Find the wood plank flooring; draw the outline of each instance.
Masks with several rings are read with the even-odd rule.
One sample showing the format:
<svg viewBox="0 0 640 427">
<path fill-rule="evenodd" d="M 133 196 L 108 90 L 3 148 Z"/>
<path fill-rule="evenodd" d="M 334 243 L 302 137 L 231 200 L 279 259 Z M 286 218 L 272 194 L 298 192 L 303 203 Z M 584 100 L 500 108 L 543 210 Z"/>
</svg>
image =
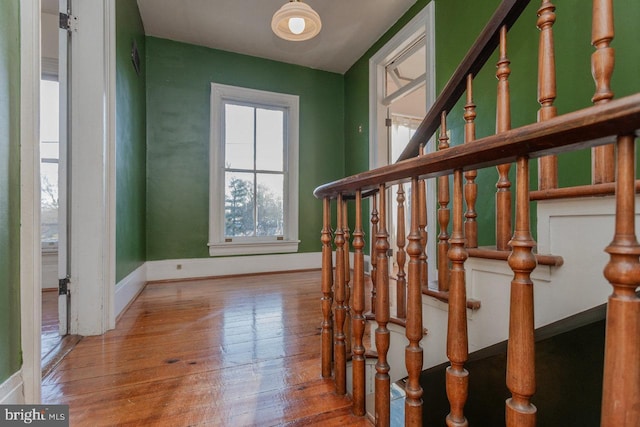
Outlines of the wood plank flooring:
<svg viewBox="0 0 640 427">
<path fill-rule="evenodd" d="M 46 377 L 51 371 L 56 366 L 77 343 L 82 337 L 78 335 L 70 335 L 60 336 L 59 330 L 58 307 L 58 294 L 57 289 L 52 290 L 48 289 L 42 291 L 42 314 L 41 337 L 41 359 L 42 377 Z"/>
<path fill-rule="evenodd" d="M 60 342 L 61 338 L 59 333 L 58 312 L 57 304 L 58 300 L 58 294 L 57 289 L 47 289 L 42 292 L 42 312 L 41 335 L 41 355 L 44 359 Z"/>
<path fill-rule="evenodd" d="M 101 336 L 83 338 L 43 381 L 43 403 L 70 404 L 70 421 L 72 426 L 302 426 L 313 425 L 336 426 L 371 426 L 369 420 L 351 415 L 349 398 L 335 395 L 332 382 L 320 377 L 320 271 L 315 271 L 149 284 L 118 322 L 116 329 Z"/>
</svg>

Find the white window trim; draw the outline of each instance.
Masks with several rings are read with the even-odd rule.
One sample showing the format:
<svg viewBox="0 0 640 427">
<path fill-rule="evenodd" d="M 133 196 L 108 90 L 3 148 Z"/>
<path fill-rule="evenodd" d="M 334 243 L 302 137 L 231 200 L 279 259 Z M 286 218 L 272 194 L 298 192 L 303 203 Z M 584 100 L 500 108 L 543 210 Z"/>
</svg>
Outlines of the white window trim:
<svg viewBox="0 0 640 427">
<path fill-rule="evenodd" d="M 298 251 L 298 183 L 299 109 L 299 96 L 237 87 L 215 83 L 211 83 L 210 150 L 209 232 L 209 240 L 208 244 L 210 256 L 223 256 L 256 254 L 289 253 Z M 222 120 L 222 105 L 227 100 L 281 107 L 287 110 L 286 126 L 288 138 L 286 142 L 285 163 L 287 170 L 284 193 L 287 198 L 284 209 L 285 232 L 283 240 L 261 237 L 236 239 L 230 242 L 225 242 L 224 229 L 224 159 L 223 128 L 220 124 Z"/>
</svg>

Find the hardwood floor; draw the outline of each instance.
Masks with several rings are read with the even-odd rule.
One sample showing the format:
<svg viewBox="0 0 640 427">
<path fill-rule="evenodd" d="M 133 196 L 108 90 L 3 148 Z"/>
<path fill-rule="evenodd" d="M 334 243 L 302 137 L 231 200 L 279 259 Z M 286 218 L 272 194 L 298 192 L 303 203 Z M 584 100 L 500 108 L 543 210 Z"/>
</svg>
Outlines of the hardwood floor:
<svg viewBox="0 0 640 427">
<path fill-rule="evenodd" d="M 58 298 L 58 294 L 57 289 L 47 289 L 42 292 L 42 312 L 41 335 L 41 356 L 44 360 L 50 352 L 60 343 L 61 338 L 59 333 L 58 320 L 58 310 L 57 306 Z"/>
<path fill-rule="evenodd" d="M 69 335 L 61 336 L 59 332 L 58 295 L 57 289 L 47 289 L 42 292 L 42 312 L 41 335 L 41 359 L 42 377 L 46 377 L 51 371 L 66 355 L 77 343 L 82 337 L 78 335 Z"/>
<path fill-rule="evenodd" d="M 101 336 L 83 338 L 43 381 L 43 403 L 70 404 L 70 423 L 74 426 L 197 426 L 302 426 L 313 425 L 336 426 L 371 426 L 369 420 L 351 415 L 349 398 L 335 395 L 331 381 L 320 378 L 320 271 L 313 271 L 178 282 L 149 284 L 118 322 L 116 329 Z"/>
</svg>

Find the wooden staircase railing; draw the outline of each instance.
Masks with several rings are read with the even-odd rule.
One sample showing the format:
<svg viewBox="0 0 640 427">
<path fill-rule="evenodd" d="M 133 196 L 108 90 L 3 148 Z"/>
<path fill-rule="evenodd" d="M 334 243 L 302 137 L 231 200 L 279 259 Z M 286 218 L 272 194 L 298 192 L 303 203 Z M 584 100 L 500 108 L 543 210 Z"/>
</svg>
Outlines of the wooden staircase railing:
<svg viewBox="0 0 640 427">
<path fill-rule="evenodd" d="M 594 0 L 592 68 L 597 90 L 591 107 L 558 116 L 553 104 L 556 96 L 552 27 L 555 21 L 555 7 L 549 0 L 541 0 L 536 24 L 540 31 L 538 102 L 540 106 L 538 122 L 510 130 L 509 62 L 506 49 L 507 31 L 528 1 L 504 1 L 444 90 L 434 107 L 440 111 L 430 110 L 398 163 L 362 173 L 317 187 L 313 195 L 323 200 L 322 259 L 322 376 L 328 378 L 334 376 L 337 394 L 345 394 L 349 336 L 344 323 L 349 323 L 354 342 L 351 352 L 353 379 L 353 413 L 365 415 L 365 295 L 363 198 L 371 197 L 371 309 L 377 323 L 375 343 L 378 358 L 375 367 L 375 424 L 382 427 L 390 424 L 390 364 L 398 361 L 389 360 L 390 332 L 387 325 L 394 320 L 390 312 L 387 189 L 397 184 L 398 234 L 397 316 L 403 320 L 408 344 L 405 349 L 406 382 L 405 425 L 422 426 L 422 393 L 419 378 L 423 360 L 422 293 L 445 294 L 449 304 L 447 339 L 447 355 L 450 361 L 445 380 L 451 409 L 445 423 L 449 426 L 468 426 L 464 411 L 468 390 L 469 372 L 464 368 L 468 357 L 466 309 L 475 305 L 466 297 L 465 259 L 480 252 L 475 208 L 478 191 L 475 181 L 479 169 L 497 167 L 499 174 L 497 201 L 497 250 L 485 252 L 485 256 L 507 260 L 512 272 L 506 382 L 511 394 L 505 405 L 506 426 L 535 426 L 537 409 L 530 401 L 535 392 L 533 289 L 531 274 L 538 262 L 557 266 L 563 261 L 557 257 L 533 254 L 535 244 L 530 227 L 530 200 L 580 194 L 598 194 L 615 189 L 616 219 L 614 239 L 606 250 L 611 256 L 603 274 L 613 288 L 608 308 L 601 426 L 636 426 L 640 424 L 640 300 L 635 292 L 640 282 L 640 246 L 635 235 L 635 140 L 640 129 L 640 93 L 615 100 L 609 88 L 613 64 L 613 26 L 611 0 Z M 475 134 L 476 107 L 473 98 L 473 78 L 497 45 L 499 49 L 496 134 L 478 139 Z M 587 189 L 558 189 L 557 154 L 590 147 L 595 150 L 593 177 L 598 184 Z M 424 179 L 438 178 L 438 222 L 441 228 L 436 258 L 439 268 L 439 290 L 427 290 L 426 221 Z M 466 88 L 464 144 L 448 144 L 446 113 L 463 93 Z M 353 294 L 353 317 L 348 298 L 349 273 L 347 199 L 355 199 Z M 434 153 L 414 152 L 440 125 L 440 149 Z M 507 170 L 514 161 L 516 169 L 515 194 L 515 228 L 511 230 L 511 193 Z M 539 191 L 529 191 L 529 161 L 537 158 L 540 166 Z M 331 220 L 331 201 L 337 202 L 337 222 L 334 234 L 336 268 L 334 281 Z M 405 194 L 410 194 L 409 233 L 405 240 Z M 449 209 L 449 176 L 453 176 L 451 213 Z M 609 170 L 616 170 L 615 184 L 611 181 Z M 446 234 L 451 219 L 451 235 Z M 406 254 L 409 258 L 405 275 Z"/>
</svg>

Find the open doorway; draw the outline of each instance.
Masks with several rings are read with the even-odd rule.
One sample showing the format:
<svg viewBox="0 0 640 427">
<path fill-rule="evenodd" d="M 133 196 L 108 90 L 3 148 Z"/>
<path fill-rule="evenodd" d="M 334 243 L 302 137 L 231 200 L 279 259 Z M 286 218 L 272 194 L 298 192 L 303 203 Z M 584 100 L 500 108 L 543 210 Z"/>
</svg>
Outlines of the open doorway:
<svg viewBox="0 0 640 427">
<path fill-rule="evenodd" d="M 41 364 L 44 376 L 51 369 L 74 342 L 75 338 L 68 335 L 69 295 L 66 285 L 67 267 L 67 181 L 67 81 L 67 55 L 65 31 L 60 29 L 60 17 L 59 10 L 67 10 L 66 0 L 44 0 L 41 4 L 41 64 L 42 72 L 40 84 L 40 175 L 41 191 L 40 195 L 41 221 L 42 289 Z"/>
<path fill-rule="evenodd" d="M 435 36 L 434 5 L 432 1 L 370 59 L 370 105 L 370 168 L 375 168 L 394 163 L 409 141 L 435 99 Z M 397 240 L 397 185 L 388 190 L 387 201 L 389 243 L 392 251 L 394 271 L 396 270 Z M 435 221 L 433 217 L 435 210 L 435 181 L 427 180 L 427 232 L 428 236 L 427 253 L 434 253 L 435 243 Z M 405 184 L 405 237 L 408 233 L 411 193 L 410 184 Z M 435 263 L 428 263 L 429 267 L 428 278 L 436 277 Z M 425 152 L 434 151 L 436 141 L 430 140 L 425 148 Z"/>
<path fill-rule="evenodd" d="M 42 262 L 42 327 L 41 331 L 43 360 L 59 344 L 61 335 L 59 330 L 58 313 L 58 238 L 59 234 L 58 221 L 59 188 L 58 183 L 59 151 L 58 105 L 59 97 L 59 84 L 57 80 L 57 75 L 47 75 L 43 73 L 40 88 L 41 97 L 40 102 L 40 171 L 41 193 L 41 240 Z"/>
</svg>

